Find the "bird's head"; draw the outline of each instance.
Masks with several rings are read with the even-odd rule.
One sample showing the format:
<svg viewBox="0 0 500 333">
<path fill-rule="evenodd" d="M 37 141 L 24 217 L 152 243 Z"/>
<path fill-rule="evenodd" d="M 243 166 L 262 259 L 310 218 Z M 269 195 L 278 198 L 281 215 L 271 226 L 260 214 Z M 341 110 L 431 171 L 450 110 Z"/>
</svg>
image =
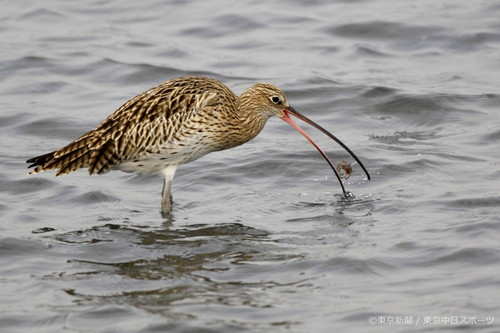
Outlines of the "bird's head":
<svg viewBox="0 0 500 333">
<path fill-rule="evenodd" d="M 246 90 L 240 97 L 241 103 L 247 108 L 254 112 L 258 112 L 266 117 L 277 116 L 281 118 L 285 115 L 282 111 L 290 107 L 282 90 L 273 85 L 265 83 L 260 83 L 254 85 Z"/>
<path fill-rule="evenodd" d="M 313 141 L 311 137 L 300 128 L 292 119 L 290 114 L 316 128 L 338 143 L 342 147 L 358 162 L 369 179 L 370 175 L 360 160 L 346 145 L 335 136 L 319 125 L 297 111 L 289 104 L 283 91 L 275 86 L 265 83 L 259 83 L 247 89 L 240 97 L 240 104 L 248 110 L 259 113 L 267 119 L 272 116 L 276 116 L 288 123 L 303 135 L 322 155 L 334 171 L 341 185 L 344 195 L 346 195 L 346 193 L 340 177 L 337 171 L 327 156 L 319 146 Z"/>
</svg>

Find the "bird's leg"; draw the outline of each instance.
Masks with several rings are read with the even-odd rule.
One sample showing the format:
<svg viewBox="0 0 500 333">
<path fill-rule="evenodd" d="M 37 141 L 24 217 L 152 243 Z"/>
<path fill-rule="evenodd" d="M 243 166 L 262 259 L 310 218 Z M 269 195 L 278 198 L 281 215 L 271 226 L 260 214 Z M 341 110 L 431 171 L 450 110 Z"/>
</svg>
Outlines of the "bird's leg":
<svg viewBox="0 0 500 333">
<path fill-rule="evenodd" d="M 172 201 L 171 189 L 172 179 L 169 179 L 165 178 L 162 193 L 162 200 L 161 202 L 162 212 L 169 212 L 171 211 Z"/>
<path fill-rule="evenodd" d="M 163 170 L 164 179 L 164 183 L 162 193 L 162 199 L 161 204 L 162 210 L 162 214 L 168 214 L 171 212 L 172 206 L 172 200 L 171 189 L 174 173 L 175 175 L 176 167 L 178 166 L 170 166 Z"/>
</svg>

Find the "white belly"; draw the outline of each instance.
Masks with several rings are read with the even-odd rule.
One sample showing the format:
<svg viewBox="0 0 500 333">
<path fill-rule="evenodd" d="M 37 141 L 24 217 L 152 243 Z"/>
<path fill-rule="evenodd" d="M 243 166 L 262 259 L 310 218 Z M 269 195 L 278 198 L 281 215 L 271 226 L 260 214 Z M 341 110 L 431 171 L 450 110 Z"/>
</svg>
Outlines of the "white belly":
<svg viewBox="0 0 500 333">
<path fill-rule="evenodd" d="M 183 142 L 182 145 L 172 143 L 165 146 L 156 151 L 144 153 L 134 159 L 126 161 L 116 165 L 114 168 L 125 172 L 134 172 L 142 174 L 151 174 L 160 173 L 167 168 L 187 163 L 195 160 L 215 150 L 212 145 L 198 142 L 193 143 Z"/>
</svg>

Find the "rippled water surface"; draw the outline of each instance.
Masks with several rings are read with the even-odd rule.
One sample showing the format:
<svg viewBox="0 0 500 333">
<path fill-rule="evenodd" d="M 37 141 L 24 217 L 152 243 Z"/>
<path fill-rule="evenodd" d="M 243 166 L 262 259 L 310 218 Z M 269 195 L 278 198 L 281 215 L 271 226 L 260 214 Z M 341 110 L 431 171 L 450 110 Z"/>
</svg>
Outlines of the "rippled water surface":
<svg viewBox="0 0 500 333">
<path fill-rule="evenodd" d="M 500 94 L 500 6 L 497 1 L 205 1 L 5 1 L 0 14 L 0 217 L 0 332 L 500 332 Z M 206 75 L 220 80 L 239 93 L 252 84 L 265 80 L 284 89 L 292 105 L 342 139 L 363 161 L 373 177 L 368 182 L 357 164 L 345 185 L 352 195 L 344 199 L 333 173 L 312 146 L 284 122 L 272 118 L 257 139 L 235 149 L 212 154 L 178 169 L 174 184 L 174 210 L 170 220 L 160 217 L 161 177 L 138 176 L 117 172 L 91 177 L 83 170 L 55 179 L 53 171 L 28 177 L 25 160 L 62 146 L 92 128 L 131 97 L 167 79 L 190 74 Z M 351 159 L 339 146 L 313 129 L 304 127 L 336 162 Z"/>
</svg>

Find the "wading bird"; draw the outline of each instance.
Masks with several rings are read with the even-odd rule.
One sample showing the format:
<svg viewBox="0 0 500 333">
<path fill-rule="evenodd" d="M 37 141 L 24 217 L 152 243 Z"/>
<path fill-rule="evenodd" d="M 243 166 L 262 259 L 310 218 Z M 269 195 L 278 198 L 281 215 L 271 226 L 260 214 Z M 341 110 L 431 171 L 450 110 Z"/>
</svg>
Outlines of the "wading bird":
<svg viewBox="0 0 500 333">
<path fill-rule="evenodd" d="M 178 166 L 195 160 L 211 152 L 232 148 L 240 145 L 254 138 L 263 128 L 267 120 L 272 116 L 276 116 L 287 122 L 303 135 L 322 155 L 336 174 L 344 194 L 346 193 L 339 175 L 332 163 L 317 144 L 291 119 L 290 114 L 315 127 L 342 146 L 359 164 L 370 180 L 369 173 L 354 153 L 335 136 L 291 107 L 282 91 L 273 85 L 263 83 L 255 84 L 238 96 L 222 83 L 208 77 L 188 76 L 169 80 L 129 100 L 106 119 L 100 125 L 69 144 L 55 151 L 29 159 L 30 167 L 35 167 L 29 174 L 33 174 L 57 168 L 56 177 L 87 166 L 89 174 L 103 174 L 113 169 L 144 174 L 162 173 L 164 177 L 161 206 L 164 213 L 170 212 L 172 207 L 171 187 L 174 174 Z"/>
</svg>

